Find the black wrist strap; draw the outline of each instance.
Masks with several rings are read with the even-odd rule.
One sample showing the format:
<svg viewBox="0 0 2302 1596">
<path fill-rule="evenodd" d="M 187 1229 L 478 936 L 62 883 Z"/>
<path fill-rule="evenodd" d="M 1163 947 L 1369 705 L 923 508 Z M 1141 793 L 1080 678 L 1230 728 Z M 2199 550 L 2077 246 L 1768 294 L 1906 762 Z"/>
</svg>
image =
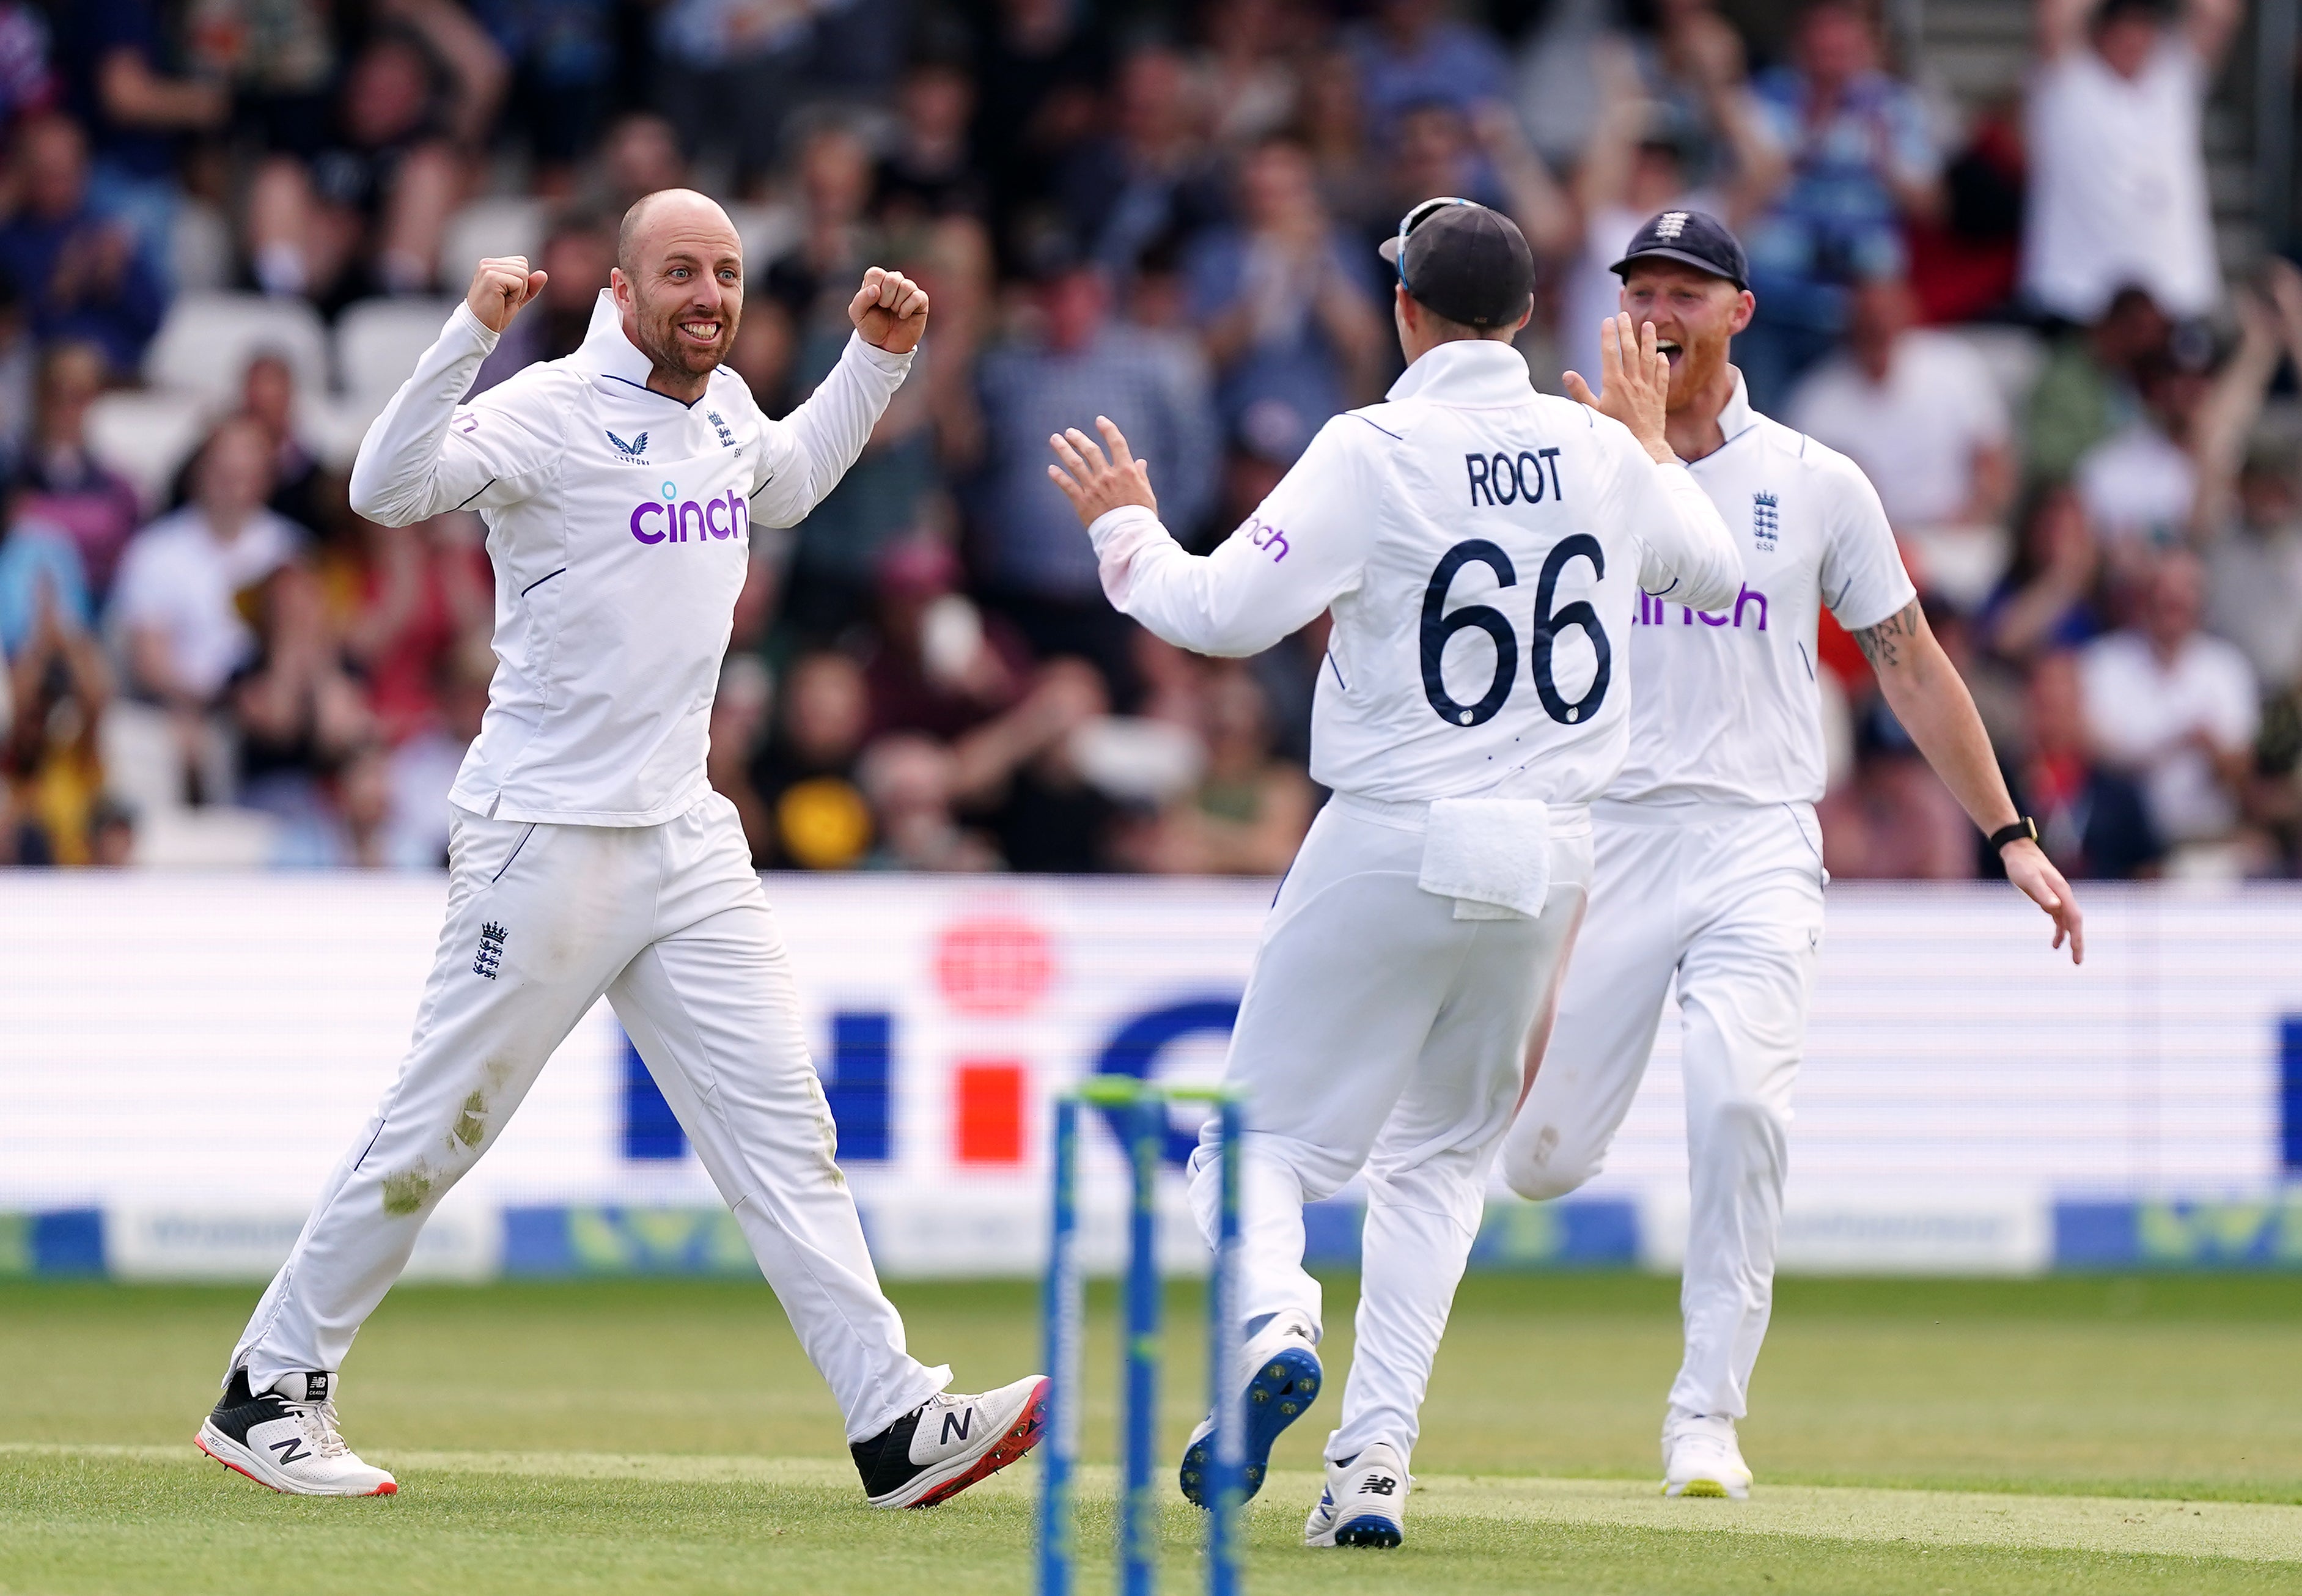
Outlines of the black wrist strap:
<svg viewBox="0 0 2302 1596">
<path fill-rule="evenodd" d="M 2036 821 L 2029 816 L 2022 816 L 2014 822 L 1990 834 L 1987 841 L 1994 852 L 2002 850 L 2011 843 L 2020 840 L 2037 842 L 2038 834 Z"/>
</svg>

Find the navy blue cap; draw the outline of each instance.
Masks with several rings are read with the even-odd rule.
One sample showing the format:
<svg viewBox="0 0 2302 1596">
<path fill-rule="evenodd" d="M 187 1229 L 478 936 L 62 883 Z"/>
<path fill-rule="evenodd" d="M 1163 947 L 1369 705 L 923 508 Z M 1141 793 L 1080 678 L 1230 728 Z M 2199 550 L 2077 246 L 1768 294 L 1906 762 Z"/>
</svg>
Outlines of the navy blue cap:
<svg viewBox="0 0 2302 1596">
<path fill-rule="evenodd" d="M 1508 325 L 1529 312 L 1535 279 L 1532 249 L 1511 218 L 1477 203 L 1449 196 L 1422 201 L 1402 220 L 1397 235 L 1382 241 L 1378 253 L 1396 268 L 1399 281 L 1416 300 L 1449 320 L 1480 329 Z"/>
<path fill-rule="evenodd" d="M 1727 280 L 1739 289 L 1748 289 L 1748 264 L 1744 250 L 1732 231 L 1712 215 L 1698 210 L 1667 210 L 1649 220 L 1634 237 L 1623 257 L 1609 268 L 1618 275 L 1626 274 L 1627 268 L 1641 259 L 1669 259 Z"/>
</svg>

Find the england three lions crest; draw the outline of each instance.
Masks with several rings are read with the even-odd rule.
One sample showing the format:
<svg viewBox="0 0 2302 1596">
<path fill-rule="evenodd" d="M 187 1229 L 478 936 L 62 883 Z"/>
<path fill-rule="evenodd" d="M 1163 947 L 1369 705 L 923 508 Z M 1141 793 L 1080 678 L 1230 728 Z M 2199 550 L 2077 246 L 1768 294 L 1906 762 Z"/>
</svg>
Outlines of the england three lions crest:
<svg viewBox="0 0 2302 1596">
<path fill-rule="evenodd" d="M 1773 492 L 1759 491 L 1752 495 L 1752 527 L 1755 545 L 1759 551 L 1771 553 L 1777 550 L 1779 533 L 1778 500 Z"/>
</svg>

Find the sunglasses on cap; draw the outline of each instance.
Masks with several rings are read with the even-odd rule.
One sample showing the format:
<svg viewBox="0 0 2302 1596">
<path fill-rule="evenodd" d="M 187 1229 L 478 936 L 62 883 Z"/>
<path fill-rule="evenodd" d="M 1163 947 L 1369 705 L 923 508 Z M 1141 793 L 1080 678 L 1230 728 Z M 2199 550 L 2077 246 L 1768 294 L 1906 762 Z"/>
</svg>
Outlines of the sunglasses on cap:
<svg viewBox="0 0 2302 1596">
<path fill-rule="evenodd" d="M 1476 201 L 1456 197 L 1433 197 L 1416 205 L 1401 219 L 1396 236 L 1397 249 L 1394 262 L 1399 285 L 1412 294 L 1414 290 L 1407 279 L 1405 262 L 1407 240 L 1413 231 L 1438 212 L 1449 206 L 1466 206 L 1483 209 Z"/>
</svg>

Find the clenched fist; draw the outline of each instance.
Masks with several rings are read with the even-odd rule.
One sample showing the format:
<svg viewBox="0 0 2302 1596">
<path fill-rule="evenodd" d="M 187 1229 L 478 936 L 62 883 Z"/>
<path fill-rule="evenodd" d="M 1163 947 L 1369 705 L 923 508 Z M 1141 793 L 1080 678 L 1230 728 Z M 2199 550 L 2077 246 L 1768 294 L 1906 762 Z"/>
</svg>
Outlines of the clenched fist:
<svg viewBox="0 0 2302 1596">
<path fill-rule="evenodd" d="M 851 321 L 865 340 L 887 352 L 905 355 L 917 348 L 927 323 L 929 308 L 928 296 L 912 280 L 899 273 L 875 266 L 868 269 L 849 309 Z"/>
<path fill-rule="evenodd" d="M 502 332 L 520 309 L 541 293 L 548 279 L 543 271 L 530 271 L 526 256 L 483 258 L 476 268 L 466 301 L 475 315 L 491 332 Z"/>
</svg>

